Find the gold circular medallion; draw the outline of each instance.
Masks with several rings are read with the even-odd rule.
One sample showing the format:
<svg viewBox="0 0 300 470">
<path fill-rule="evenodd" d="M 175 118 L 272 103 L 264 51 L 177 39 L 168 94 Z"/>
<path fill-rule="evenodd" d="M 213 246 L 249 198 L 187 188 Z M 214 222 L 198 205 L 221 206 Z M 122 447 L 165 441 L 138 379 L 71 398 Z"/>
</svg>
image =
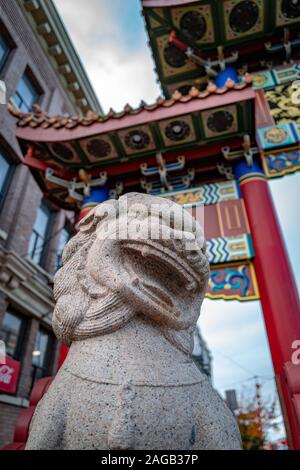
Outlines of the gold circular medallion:
<svg viewBox="0 0 300 470">
<path fill-rule="evenodd" d="M 277 127 L 273 127 L 269 129 L 264 133 L 264 137 L 267 142 L 270 143 L 278 144 L 283 142 L 288 138 L 288 134 L 287 131 L 281 128 Z"/>
</svg>

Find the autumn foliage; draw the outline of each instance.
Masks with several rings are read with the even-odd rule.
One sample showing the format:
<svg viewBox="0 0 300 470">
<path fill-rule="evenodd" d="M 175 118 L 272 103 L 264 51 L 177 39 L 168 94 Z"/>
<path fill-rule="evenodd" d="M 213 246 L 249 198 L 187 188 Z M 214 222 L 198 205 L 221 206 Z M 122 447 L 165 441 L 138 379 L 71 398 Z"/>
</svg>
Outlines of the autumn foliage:
<svg viewBox="0 0 300 470">
<path fill-rule="evenodd" d="M 271 403 L 264 402 L 261 400 L 260 393 L 260 384 L 256 384 L 256 392 L 255 396 L 245 401 L 239 408 L 236 415 L 242 439 L 243 447 L 246 450 L 263 450 L 267 444 L 267 431 L 272 428 L 274 429 L 277 426 L 275 422 L 276 417 L 276 403 L 274 399 Z"/>
</svg>

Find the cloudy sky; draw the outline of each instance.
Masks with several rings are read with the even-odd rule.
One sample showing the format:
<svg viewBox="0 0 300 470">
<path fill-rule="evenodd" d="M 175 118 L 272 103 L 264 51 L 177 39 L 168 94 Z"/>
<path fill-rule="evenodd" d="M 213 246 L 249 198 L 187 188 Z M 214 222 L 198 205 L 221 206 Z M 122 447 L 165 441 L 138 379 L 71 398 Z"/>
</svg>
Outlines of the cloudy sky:
<svg viewBox="0 0 300 470">
<path fill-rule="evenodd" d="M 139 0 L 54 0 L 81 58 L 105 112 L 111 107 L 119 111 L 127 102 L 136 107 L 142 100 L 151 103 L 162 93 L 153 70 L 154 66 L 149 48 L 140 9 Z M 213 354 L 213 365 L 214 385 L 222 393 L 229 388 L 236 388 L 239 394 L 250 393 L 254 391 L 253 375 L 260 377 L 265 397 L 271 397 L 275 392 L 272 366 L 265 331 L 262 313 L 259 302 L 243 303 L 205 300 L 199 322 L 204 336 Z M 270 183 L 272 192 L 278 212 L 298 285 L 300 281 L 299 216 L 299 196 L 300 174 L 288 176 Z"/>
</svg>

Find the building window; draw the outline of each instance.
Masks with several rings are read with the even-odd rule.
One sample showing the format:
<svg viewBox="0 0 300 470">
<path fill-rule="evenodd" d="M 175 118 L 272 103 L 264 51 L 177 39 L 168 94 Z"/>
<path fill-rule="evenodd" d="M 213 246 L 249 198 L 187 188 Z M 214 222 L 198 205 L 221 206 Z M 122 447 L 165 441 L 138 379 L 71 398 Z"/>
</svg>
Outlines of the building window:
<svg viewBox="0 0 300 470">
<path fill-rule="evenodd" d="M 50 374 L 51 353 L 54 342 L 53 341 L 54 337 L 51 333 L 42 328 L 40 328 L 37 334 L 34 349 L 32 355 L 32 386 L 34 385 L 35 381 Z"/>
<path fill-rule="evenodd" d="M 0 71 L 2 70 L 5 64 L 7 59 L 10 52 L 10 47 L 6 39 L 3 35 L 4 34 L 0 34 Z"/>
<path fill-rule="evenodd" d="M 13 172 L 14 166 L 9 159 L 5 151 L 0 147 L 0 208 L 1 206 L 5 196 L 8 189 L 11 178 Z"/>
<path fill-rule="evenodd" d="M 31 112 L 33 108 L 33 105 L 38 103 L 40 98 L 40 94 L 41 94 L 33 82 L 31 78 L 27 72 L 23 76 L 18 85 L 17 90 L 15 94 L 12 99 L 12 100 L 15 105 L 20 111 L 27 112 Z"/>
<path fill-rule="evenodd" d="M 61 231 L 59 238 L 59 241 L 57 253 L 56 264 L 56 268 L 57 270 L 61 268 L 62 264 L 62 256 L 65 245 L 67 244 L 70 239 L 72 235 L 70 230 L 66 227 Z"/>
<path fill-rule="evenodd" d="M 23 342 L 26 323 L 26 320 L 20 316 L 8 310 L 5 314 L 0 331 L 0 339 L 4 341 L 6 348 L 6 353 L 15 360 L 19 360 L 21 354 Z"/>
<path fill-rule="evenodd" d="M 43 202 L 38 211 L 36 219 L 29 244 L 29 255 L 32 259 L 32 260 L 38 264 L 41 264 L 44 256 L 47 243 L 47 237 L 49 233 L 51 222 L 52 215 L 50 210 Z"/>
</svg>

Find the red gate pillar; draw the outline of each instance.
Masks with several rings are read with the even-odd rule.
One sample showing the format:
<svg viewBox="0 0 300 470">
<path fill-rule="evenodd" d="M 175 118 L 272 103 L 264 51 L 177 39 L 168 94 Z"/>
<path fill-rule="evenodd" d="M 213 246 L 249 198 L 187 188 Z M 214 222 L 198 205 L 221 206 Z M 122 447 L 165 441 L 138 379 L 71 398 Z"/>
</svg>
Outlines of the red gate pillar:
<svg viewBox="0 0 300 470">
<path fill-rule="evenodd" d="M 249 221 L 255 254 L 254 265 L 259 287 L 261 301 L 276 379 L 277 388 L 282 408 L 290 447 L 294 449 L 300 449 L 300 418 L 297 414 L 292 404 L 292 395 L 286 380 L 284 366 L 290 361 L 293 352 L 292 347 L 293 340 L 300 339 L 300 319 L 299 298 L 291 267 L 267 181 L 260 166 L 256 163 L 250 168 L 242 162 L 236 165 L 235 174 L 239 182 L 242 195 L 244 200 Z M 300 365 L 297 369 L 297 374 L 300 374 Z"/>
</svg>

